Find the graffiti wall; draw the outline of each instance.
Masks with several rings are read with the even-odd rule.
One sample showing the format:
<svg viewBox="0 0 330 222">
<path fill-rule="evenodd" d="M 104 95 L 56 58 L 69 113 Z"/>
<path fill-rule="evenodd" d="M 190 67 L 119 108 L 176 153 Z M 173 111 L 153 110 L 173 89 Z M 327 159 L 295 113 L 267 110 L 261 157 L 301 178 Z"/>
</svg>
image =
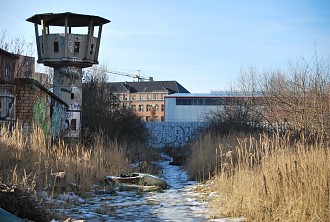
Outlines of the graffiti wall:
<svg viewBox="0 0 330 222">
<path fill-rule="evenodd" d="M 49 111 L 47 103 L 47 98 L 45 97 L 38 97 L 33 106 L 33 116 L 34 124 L 37 126 L 41 127 L 46 135 L 50 134 L 49 133 L 50 125 L 48 115 L 49 117 Z"/>
<path fill-rule="evenodd" d="M 63 67 L 55 67 L 54 70 L 54 74 L 53 93 L 59 97 L 69 105 L 73 105 L 78 109 L 82 108 L 81 107 L 82 101 L 82 91 L 81 93 L 82 85 L 82 79 L 81 75 L 82 71 L 82 68 L 74 67 L 70 66 L 67 66 Z"/>
<path fill-rule="evenodd" d="M 53 99 L 48 96 L 43 96 L 38 97 L 33 106 L 33 121 L 35 125 L 41 127 L 45 134 L 45 135 L 49 135 L 50 137 L 57 138 L 63 132 L 64 128 L 64 123 L 65 111 L 66 109 L 64 105 L 54 99 Z"/>
<path fill-rule="evenodd" d="M 167 146 L 174 147 L 178 147 L 186 145 L 189 141 L 195 138 L 199 129 L 205 127 L 206 123 L 200 122 L 146 122 L 146 127 L 148 128 L 151 135 L 149 141 L 150 145 L 155 148 L 162 148 Z"/>
<path fill-rule="evenodd" d="M 62 101 L 37 81 L 33 79 L 26 78 L 16 79 L 15 101 L 16 100 L 14 113 L 17 118 L 16 120 L 19 128 L 21 126 L 26 136 L 33 132 L 33 126 L 37 126 L 42 129 L 46 136 L 56 138 L 63 135 L 64 131 L 64 123 L 65 113 L 67 109 L 67 104 Z"/>
</svg>

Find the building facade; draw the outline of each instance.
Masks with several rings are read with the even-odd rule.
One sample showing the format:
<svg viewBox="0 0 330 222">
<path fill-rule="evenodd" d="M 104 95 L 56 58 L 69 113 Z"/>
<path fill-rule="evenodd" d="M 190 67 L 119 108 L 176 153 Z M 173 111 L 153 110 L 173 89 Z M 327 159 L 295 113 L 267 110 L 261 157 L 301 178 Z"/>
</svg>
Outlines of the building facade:
<svg viewBox="0 0 330 222">
<path fill-rule="evenodd" d="M 165 108 L 165 120 L 169 122 L 207 122 L 207 119 L 212 116 L 215 112 L 224 111 L 224 110 L 237 105 L 240 101 L 258 98 L 260 101 L 261 95 L 247 95 L 243 93 L 239 92 L 221 92 L 214 94 L 178 94 L 178 93 L 170 95 L 165 96 L 164 100 Z"/>
<path fill-rule="evenodd" d="M 141 82 L 114 82 L 108 84 L 108 90 L 116 95 L 117 95 L 119 102 L 125 106 L 131 108 L 135 111 L 140 115 L 142 120 L 147 121 L 154 121 L 156 122 L 165 121 L 165 108 L 164 99 L 165 97 L 174 93 L 180 94 L 181 93 L 189 93 L 189 91 L 176 81 L 143 81 Z"/>
</svg>

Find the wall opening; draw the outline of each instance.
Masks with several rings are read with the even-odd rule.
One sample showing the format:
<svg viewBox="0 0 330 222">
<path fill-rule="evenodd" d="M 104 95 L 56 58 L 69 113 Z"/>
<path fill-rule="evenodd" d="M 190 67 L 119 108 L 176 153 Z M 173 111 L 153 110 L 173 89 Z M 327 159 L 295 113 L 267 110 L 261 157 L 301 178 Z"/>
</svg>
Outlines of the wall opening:
<svg viewBox="0 0 330 222">
<path fill-rule="evenodd" d="M 57 52 L 59 52 L 59 46 L 58 42 L 54 42 L 54 50 L 55 54 Z"/>
<path fill-rule="evenodd" d="M 74 51 L 75 53 L 79 53 L 80 43 L 81 42 L 75 42 L 74 47 Z"/>
</svg>

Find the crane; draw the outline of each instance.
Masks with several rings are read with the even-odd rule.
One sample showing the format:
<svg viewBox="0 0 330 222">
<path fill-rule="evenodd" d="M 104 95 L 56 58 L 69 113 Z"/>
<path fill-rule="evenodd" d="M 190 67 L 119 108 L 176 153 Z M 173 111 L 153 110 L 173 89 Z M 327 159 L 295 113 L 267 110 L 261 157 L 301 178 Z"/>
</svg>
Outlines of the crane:
<svg viewBox="0 0 330 222">
<path fill-rule="evenodd" d="M 138 72 L 138 74 L 132 74 L 125 72 L 118 71 L 106 69 L 100 69 L 92 67 L 88 68 L 85 69 L 87 69 L 97 71 L 99 71 L 111 74 L 123 76 L 130 77 L 132 77 L 134 82 L 136 79 L 138 82 L 142 82 L 146 80 L 149 81 L 153 81 L 153 77 L 149 77 L 141 76 L 141 70 L 133 70 Z"/>
</svg>

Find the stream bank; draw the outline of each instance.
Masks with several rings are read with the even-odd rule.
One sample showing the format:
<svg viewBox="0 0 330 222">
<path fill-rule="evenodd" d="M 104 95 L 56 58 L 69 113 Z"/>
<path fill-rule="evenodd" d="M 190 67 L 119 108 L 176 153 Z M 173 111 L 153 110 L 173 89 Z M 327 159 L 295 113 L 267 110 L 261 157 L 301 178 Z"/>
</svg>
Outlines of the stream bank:
<svg viewBox="0 0 330 222">
<path fill-rule="evenodd" d="M 81 198 L 73 194 L 61 195 L 56 199 L 51 200 L 55 211 L 67 218 L 71 218 L 71 221 L 84 221 L 88 222 L 111 221 L 163 221 L 209 221 L 208 218 L 209 213 L 207 207 L 207 203 L 205 194 L 196 193 L 196 181 L 190 181 L 187 172 L 183 170 L 180 166 L 170 165 L 167 157 L 165 161 L 158 162 L 162 168 L 162 173 L 158 176 L 169 184 L 168 189 L 157 192 L 138 192 L 124 191 L 107 194 L 96 195 L 94 194 L 87 198 Z"/>
</svg>

